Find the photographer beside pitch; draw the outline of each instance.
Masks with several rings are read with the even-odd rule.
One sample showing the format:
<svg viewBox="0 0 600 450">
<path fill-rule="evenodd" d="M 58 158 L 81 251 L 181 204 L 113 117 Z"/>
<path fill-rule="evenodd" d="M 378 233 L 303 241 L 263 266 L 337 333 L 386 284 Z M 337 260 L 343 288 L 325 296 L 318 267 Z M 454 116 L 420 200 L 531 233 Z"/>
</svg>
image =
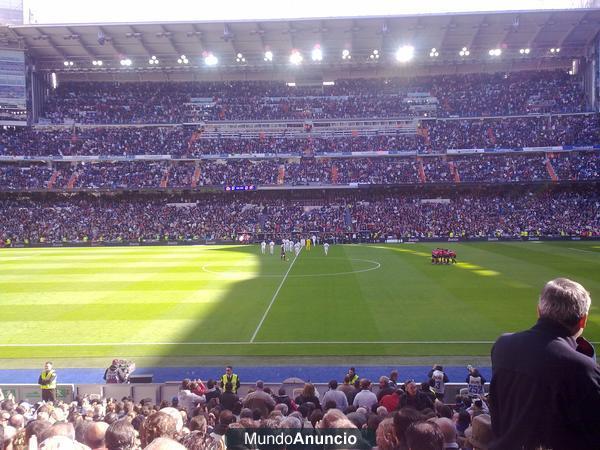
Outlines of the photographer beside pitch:
<svg viewBox="0 0 600 450">
<path fill-rule="evenodd" d="M 526 331 L 500 336 L 491 351 L 493 373 L 490 390 L 491 401 L 490 406 L 494 439 L 490 449 L 532 449 L 542 447 L 557 450 L 600 449 L 600 369 L 597 365 L 592 346 L 580 337 L 586 324 L 591 303 L 590 295 L 579 283 L 563 278 L 558 278 L 547 283 L 541 293 L 538 305 L 538 320 L 535 326 Z"/>
</svg>

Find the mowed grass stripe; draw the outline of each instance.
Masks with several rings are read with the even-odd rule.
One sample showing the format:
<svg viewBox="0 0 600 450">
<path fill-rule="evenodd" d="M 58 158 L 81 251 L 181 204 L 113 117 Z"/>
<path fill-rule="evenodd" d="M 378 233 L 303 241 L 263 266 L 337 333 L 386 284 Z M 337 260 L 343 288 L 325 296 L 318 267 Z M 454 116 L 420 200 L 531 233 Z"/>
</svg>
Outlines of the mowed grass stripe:
<svg viewBox="0 0 600 450">
<path fill-rule="evenodd" d="M 574 251 L 600 247 L 597 242 L 569 242 L 561 243 L 490 243 L 446 244 L 458 250 L 460 266 L 432 266 L 429 261 L 430 250 L 437 244 L 352 246 L 332 246 L 329 259 L 324 259 L 322 246 L 301 254 L 257 336 L 260 345 L 217 344 L 213 342 L 247 342 L 288 267 L 277 255 L 261 255 L 257 246 L 231 247 L 148 247 L 117 249 L 108 261 L 97 262 L 90 257 L 77 261 L 72 250 L 89 255 L 97 248 L 52 250 L 60 255 L 48 256 L 36 249 L 0 250 L 0 307 L 10 312 L 0 331 L 0 341 L 18 344 L 45 343 L 56 337 L 64 344 L 121 342 L 125 347 L 106 346 L 57 348 L 0 348 L 0 357 L 112 356 L 125 350 L 129 356 L 156 356 L 229 354 L 252 355 L 300 354 L 375 355 L 480 355 L 489 353 L 490 344 L 424 344 L 428 341 L 494 341 L 500 333 L 525 328 L 534 323 L 536 299 L 545 281 L 556 276 L 569 276 L 583 283 L 595 299 L 600 298 L 598 278 L 599 260 L 597 254 Z M 593 305 L 585 335 L 592 341 L 600 341 L 600 317 L 597 305 Z M 380 261 L 380 269 L 344 275 L 326 275 L 363 269 L 368 265 L 355 259 Z M 28 261 L 2 261 L 9 251 L 13 257 L 30 254 Z M 225 274 L 208 274 L 200 268 L 206 263 Z M 135 346 L 133 342 L 181 344 Z M 95 273 L 107 275 L 89 284 Z M 131 261 L 120 260 L 124 250 Z M 27 283 L 28 266 L 34 268 Z M 13 280 L 4 275 L 19 275 Z M 364 340 L 365 344 L 351 343 Z"/>
</svg>

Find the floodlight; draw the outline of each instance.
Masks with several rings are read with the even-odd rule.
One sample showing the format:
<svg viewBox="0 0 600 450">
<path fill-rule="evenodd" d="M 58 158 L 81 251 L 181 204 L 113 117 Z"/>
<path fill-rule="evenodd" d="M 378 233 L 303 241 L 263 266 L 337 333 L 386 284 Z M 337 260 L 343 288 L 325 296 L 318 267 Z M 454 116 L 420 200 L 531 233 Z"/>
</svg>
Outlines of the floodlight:
<svg viewBox="0 0 600 450">
<path fill-rule="evenodd" d="M 323 57 L 323 54 L 319 44 L 316 44 L 313 49 L 311 53 L 311 59 L 314 61 L 322 61 Z"/>
<path fill-rule="evenodd" d="M 289 57 L 290 63 L 292 63 L 294 65 L 298 65 L 302 63 L 303 58 L 302 54 L 297 50 L 295 49 L 291 51 L 290 58 Z"/>
<path fill-rule="evenodd" d="M 409 45 L 405 45 L 405 46 L 400 47 L 396 52 L 395 56 L 397 61 L 404 63 L 409 61 L 413 59 L 414 55 L 414 47 Z"/>
<path fill-rule="evenodd" d="M 210 53 L 209 53 L 205 56 L 204 61 L 207 66 L 214 66 L 218 64 L 218 59 L 214 54 Z"/>
</svg>

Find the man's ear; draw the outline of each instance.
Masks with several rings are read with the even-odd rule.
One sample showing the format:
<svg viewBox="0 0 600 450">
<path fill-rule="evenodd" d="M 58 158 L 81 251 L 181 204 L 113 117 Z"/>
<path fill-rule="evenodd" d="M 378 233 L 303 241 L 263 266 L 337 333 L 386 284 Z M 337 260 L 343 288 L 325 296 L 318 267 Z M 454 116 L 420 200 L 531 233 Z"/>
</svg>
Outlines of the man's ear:
<svg viewBox="0 0 600 450">
<path fill-rule="evenodd" d="M 588 314 L 586 314 L 580 319 L 577 325 L 580 328 L 578 329 L 583 329 L 586 327 L 588 316 Z"/>
</svg>

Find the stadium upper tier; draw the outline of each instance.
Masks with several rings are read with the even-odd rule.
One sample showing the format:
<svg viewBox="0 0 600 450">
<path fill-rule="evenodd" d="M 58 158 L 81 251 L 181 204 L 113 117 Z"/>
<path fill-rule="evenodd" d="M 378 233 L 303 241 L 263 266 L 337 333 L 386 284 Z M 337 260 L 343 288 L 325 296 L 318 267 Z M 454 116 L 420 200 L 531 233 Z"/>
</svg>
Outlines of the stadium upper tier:
<svg viewBox="0 0 600 450">
<path fill-rule="evenodd" d="M 256 81 L 144 83 L 66 82 L 53 91 L 46 102 L 42 118 L 53 123 L 116 124 L 185 123 L 207 121 L 222 121 L 357 118 L 480 116 L 512 115 L 545 112 L 560 113 L 586 111 L 582 81 L 562 71 L 542 71 L 487 74 L 447 75 L 430 77 L 379 79 L 340 79 L 332 86 L 296 87 L 287 85 L 282 81 Z"/>
<path fill-rule="evenodd" d="M 591 188 L 581 191 L 532 191 L 497 194 L 444 194 L 445 199 L 429 200 L 420 196 L 368 195 L 299 201 L 255 195 L 225 197 L 221 195 L 210 196 L 188 203 L 179 198 L 149 197 L 123 199 L 99 198 L 81 198 L 46 200 L 0 200 L 0 241 L 20 242 L 102 240 L 107 241 L 124 240 L 205 239 L 235 239 L 244 234 L 254 235 L 264 233 L 279 238 L 295 233 L 317 232 L 324 238 L 335 236 L 344 237 L 358 232 L 367 233 L 369 238 L 404 237 L 495 236 L 518 237 L 524 232 L 543 235 L 596 236 L 600 234 L 600 199 L 596 190 Z"/>
<path fill-rule="evenodd" d="M 259 186 L 338 185 L 361 183 L 380 185 L 402 184 L 519 183 L 562 181 L 600 181 L 600 151 L 579 152 L 518 154 L 433 156 L 418 158 L 413 156 L 406 157 L 307 158 L 250 160 L 246 159 L 186 161 L 143 160 L 110 162 L 101 161 L 78 163 L 43 163 L 25 162 L 0 164 L 0 190 L 18 191 L 55 189 L 59 190 L 100 189 L 107 190 L 136 189 L 194 189 L 205 186 L 215 187 L 249 185 Z"/>
<path fill-rule="evenodd" d="M 293 133 L 282 130 L 252 133 L 214 130 L 212 126 L 200 127 L 172 126 L 122 127 L 94 127 L 28 128 L 0 131 L 0 156 L 37 156 L 110 155 L 114 156 L 133 155 L 170 155 L 174 157 L 198 158 L 209 155 L 246 154 L 278 154 L 317 155 L 325 153 L 380 151 L 443 153 L 450 149 L 481 149 L 562 146 L 588 146 L 600 144 L 600 114 L 589 114 L 507 117 L 477 119 L 422 119 L 406 122 L 402 128 L 391 125 L 354 130 L 346 128 L 323 131 L 304 132 L 302 128 Z"/>
</svg>

